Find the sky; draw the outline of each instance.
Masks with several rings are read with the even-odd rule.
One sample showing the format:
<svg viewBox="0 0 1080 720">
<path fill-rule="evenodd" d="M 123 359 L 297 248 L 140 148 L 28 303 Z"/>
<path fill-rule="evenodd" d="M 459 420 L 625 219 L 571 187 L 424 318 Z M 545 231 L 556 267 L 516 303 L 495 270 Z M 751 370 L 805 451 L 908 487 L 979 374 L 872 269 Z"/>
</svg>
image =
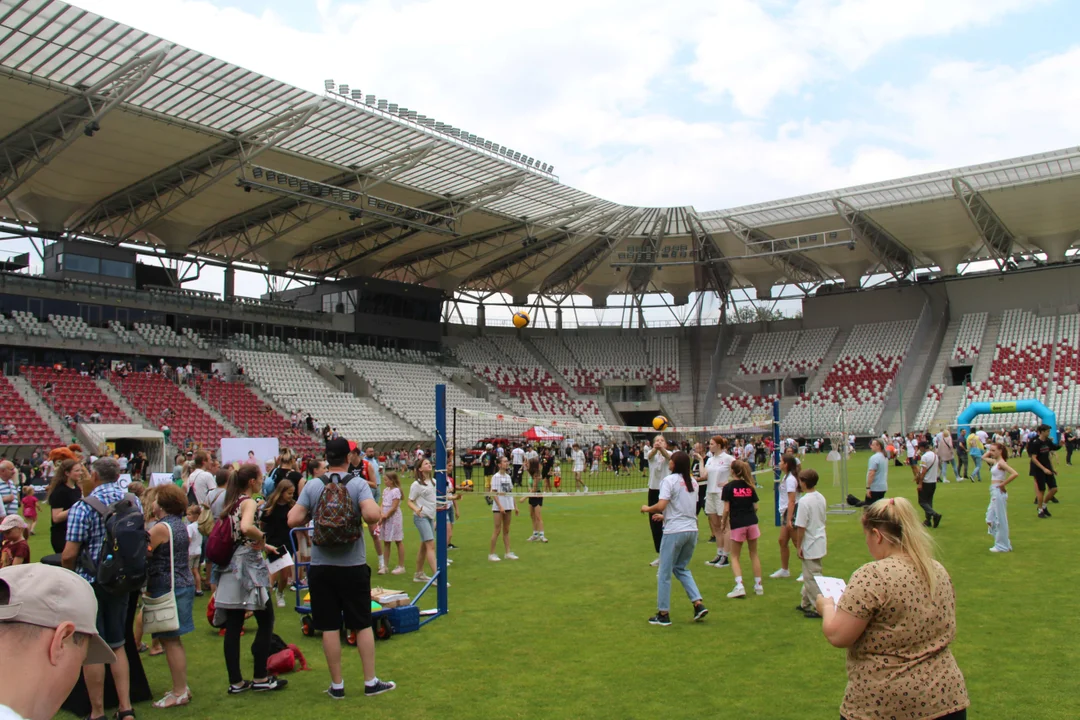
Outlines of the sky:
<svg viewBox="0 0 1080 720">
<path fill-rule="evenodd" d="M 1067 147 L 1080 136 L 1080 4 L 1071 0 L 679 0 L 669 3 L 633 0 L 550 0 L 540 3 L 453 0 L 78 0 L 82 7 L 286 82 L 320 93 L 327 78 L 358 88 L 550 163 L 563 182 L 614 202 L 650 206 L 687 205 L 706 211 Z"/>
</svg>

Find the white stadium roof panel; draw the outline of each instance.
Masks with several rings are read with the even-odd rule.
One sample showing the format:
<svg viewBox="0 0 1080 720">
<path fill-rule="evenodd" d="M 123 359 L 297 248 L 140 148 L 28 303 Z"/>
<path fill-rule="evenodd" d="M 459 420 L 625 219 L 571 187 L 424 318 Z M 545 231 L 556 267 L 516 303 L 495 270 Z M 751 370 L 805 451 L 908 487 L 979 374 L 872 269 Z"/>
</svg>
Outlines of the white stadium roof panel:
<svg viewBox="0 0 1080 720">
<path fill-rule="evenodd" d="M 576 286 L 621 292 L 646 276 L 653 287 L 699 282 L 707 273 L 686 269 L 613 268 L 622 247 L 686 244 L 696 256 L 705 230 L 726 257 L 738 282 L 757 284 L 817 267 L 826 277 L 851 277 L 853 268 L 897 260 L 889 252 L 926 258 L 944 249 L 987 255 L 978 228 L 966 209 L 973 201 L 993 210 L 1023 250 L 1042 235 L 1075 232 L 1080 226 L 1080 147 L 700 214 L 691 207 L 637 208 L 619 206 L 559 182 L 547 166 L 502 147 L 387 103 L 383 107 L 338 88 L 319 96 L 55 0 L 0 0 L 0 88 L 6 100 L 0 113 L 0 139 L 23 148 L 35 118 L 49 119 L 83 103 L 87 122 L 104 103 L 104 89 L 85 95 L 96 82 L 123 95 L 101 112 L 100 130 L 91 138 L 56 137 L 58 154 L 29 174 L 0 169 L 0 193 L 10 194 L 24 221 L 38 221 L 35 213 L 66 217 L 79 225 L 61 228 L 103 238 L 151 241 L 156 230 L 168 230 L 169 249 L 264 259 L 321 272 L 369 274 L 445 286 L 448 276 L 477 287 L 511 286 L 554 291 Z M 785 238 L 825 232 L 865 222 L 854 248 L 803 249 L 786 260 L 754 257 L 743 236 Z M 290 191 L 301 180 L 355 188 L 355 172 L 367 169 L 362 185 L 393 207 L 352 221 L 348 205 L 323 213 L 330 205 Z M 236 181 L 255 165 L 294 176 L 289 184 L 246 194 Z M 194 172 L 206 181 L 155 215 L 146 211 L 154 193 L 172 192 Z M 269 227 L 292 207 L 305 217 L 281 232 L 257 234 L 249 228 Z M 452 228 L 394 221 L 405 215 L 423 218 L 452 215 Z M 254 243 L 238 242 L 237 233 L 256 236 Z M 198 237 L 194 247 L 180 237 Z M 91 108 L 84 98 L 101 100 Z"/>
</svg>

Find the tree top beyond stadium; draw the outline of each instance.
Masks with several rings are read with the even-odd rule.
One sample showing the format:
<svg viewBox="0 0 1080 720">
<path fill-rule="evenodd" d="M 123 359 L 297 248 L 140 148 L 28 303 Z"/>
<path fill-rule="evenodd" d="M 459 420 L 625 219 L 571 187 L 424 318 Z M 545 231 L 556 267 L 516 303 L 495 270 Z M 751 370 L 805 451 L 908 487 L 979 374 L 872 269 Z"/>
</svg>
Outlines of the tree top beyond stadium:
<svg viewBox="0 0 1080 720">
<path fill-rule="evenodd" d="M 700 212 L 691 207 L 643 208 L 615 204 L 561 184 L 547 163 L 330 80 L 321 97 L 54 0 L 0 0 L 0 197 L 5 228 L 17 234 L 53 239 L 70 236 L 153 246 L 173 256 L 242 261 L 275 272 L 291 271 L 313 278 L 366 275 L 453 290 L 560 296 L 578 292 L 600 300 L 612 293 L 669 292 L 679 301 L 695 291 L 753 287 L 764 297 L 777 282 L 811 286 L 839 280 L 854 288 L 866 273 L 909 278 L 916 268 L 934 266 L 951 275 L 962 263 L 990 259 L 1006 270 L 1015 258 L 1044 252 L 1049 262 L 1061 262 L 1080 234 L 1080 147 L 726 210 Z"/>
</svg>

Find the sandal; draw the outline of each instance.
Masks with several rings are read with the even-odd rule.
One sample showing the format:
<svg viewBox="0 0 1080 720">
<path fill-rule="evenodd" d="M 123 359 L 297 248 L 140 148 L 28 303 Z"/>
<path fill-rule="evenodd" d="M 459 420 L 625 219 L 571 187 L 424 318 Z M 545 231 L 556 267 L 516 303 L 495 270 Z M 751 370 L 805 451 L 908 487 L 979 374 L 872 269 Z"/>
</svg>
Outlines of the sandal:
<svg viewBox="0 0 1080 720">
<path fill-rule="evenodd" d="M 143 642 L 139 643 L 139 644 L 137 649 L 139 653 L 144 653 L 148 651 L 150 647 L 145 643 Z"/>
<path fill-rule="evenodd" d="M 165 652 L 163 648 L 162 648 L 155 651 L 156 650 L 151 650 L 148 652 L 148 656 L 152 657 L 161 655 Z"/>
<path fill-rule="evenodd" d="M 178 696 L 171 691 L 167 692 L 162 699 L 153 703 L 153 707 L 158 708 L 167 708 L 186 705 L 191 701 L 190 689 L 185 689 L 185 692 Z"/>
<path fill-rule="evenodd" d="M 114 716 L 115 720 L 125 720 L 125 718 L 130 718 L 131 720 L 135 720 L 135 713 L 133 708 L 125 711 L 118 711 Z"/>
</svg>

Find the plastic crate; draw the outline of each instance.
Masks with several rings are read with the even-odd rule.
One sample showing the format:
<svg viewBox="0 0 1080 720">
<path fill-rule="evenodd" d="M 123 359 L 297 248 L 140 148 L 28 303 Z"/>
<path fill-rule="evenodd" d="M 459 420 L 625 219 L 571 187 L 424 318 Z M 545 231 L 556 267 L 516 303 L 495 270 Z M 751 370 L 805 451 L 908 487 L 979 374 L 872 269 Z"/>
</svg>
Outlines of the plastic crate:
<svg viewBox="0 0 1080 720">
<path fill-rule="evenodd" d="M 395 608 L 389 609 L 389 617 L 391 625 L 395 634 L 412 632 L 419 629 L 419 624 L 420 616 L 418 607 L 414 605 L 406 605 Z"/>
</svg>

